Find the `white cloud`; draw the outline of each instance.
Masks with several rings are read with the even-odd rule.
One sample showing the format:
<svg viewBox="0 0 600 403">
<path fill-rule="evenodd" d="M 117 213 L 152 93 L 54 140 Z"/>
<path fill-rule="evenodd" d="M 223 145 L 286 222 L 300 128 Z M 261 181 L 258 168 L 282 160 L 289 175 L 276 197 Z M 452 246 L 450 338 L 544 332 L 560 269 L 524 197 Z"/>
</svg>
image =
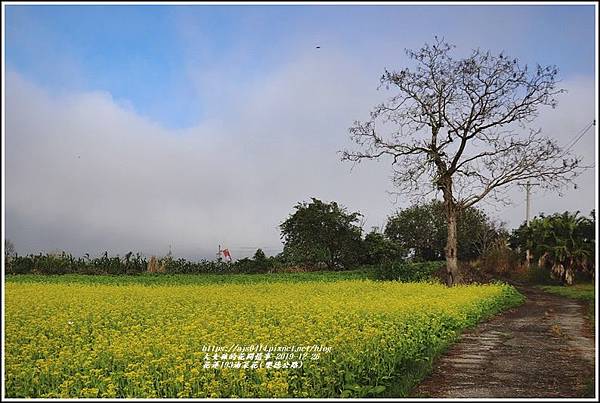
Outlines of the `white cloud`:
<svg viewBox="0 0 600 403">
<path fill-rule="evenodd" d="M 166 253 L 170 243 L 177 255 L 189 257 L 213 257 L 218 243 L 232 247 L 234 254 L 253 253 L 247 247 L 262 247 L 274 252 L 280 247 L 278 224 L 291 212 L 294 204 L 313 196 L 327 201 L 335 200 L 366 215 L 367 226 L 378 225 L 397 207 L 386 192 L 391 190 L 389 166 L 384 162 L 364 163 L 350 172 L 351 165 L 339 161 L 337 151 L 348 145 L 347 129 L 355 119 L 367 118 L 369 109 L 386 95 L 375 91 L 377 78 L 364 73 L 369 68 L 339 54 L 308 52 L 265 79 L 248 85 L 239 94 L 231 87 L 214 110 L 218 112 L 198 126 L 182 130 L 169 130 L 141 117 L 106 93 L 94 92 L 53 96 L 13 71 L 6 76 L 6 235 L 14 241 L 20 253 L 65 249 L 77 254 L 84 253 L 141 251 L 148 254 Z M 566 143 L 594 115 L 593 80 L 580 78 L 563 84 L 571 91 L 564 96 L 557 110 L 540 117 L 540 126 Z M 594 174 L 590 170 L 579 181 L 579 189 L 560 199 L 553 194 L 534 201 L 534 212 L 579 209 L 587 213 L 594 205 Z M 595 138 L 588 133 L 576 147 L 591 162 L 595 156 Z M 501 218 L 516 226 L 524 215 L 520 206 L 497 213 Z M 523 195 L 516 191 L 512 194 L 519 203 Z"/>
<path fill-rule="evenodd" d="M 372 103 L 357 96 L 362 90 L 349 72 L 345 75 L 334 74 L 338 66 L 330 60 L 322 63 L 308 60 L 275 76 L 258 91 L 245 96 L 246 102 L 203 125 L 183 130 L 167 130 L 120 106 L 106 93 L 78 93 L 54 98 L 13 71 L 7 76 L 6 143 L 6 202 L 7 232 L 21 252 L 58 249 L 97 253 L 105 249 L 117 254 L 136 249 L 148 253 L 164 253 L 171 243 L 176 253 L 186 256 L 212 256 L 217 244 L 264 247 L 274 251 L 280 246 L 278 225 L 292 210 L 293 205 L 312 196 L 339 201 L 351 208 L 382 216 L 390 209 L 385 190 L 388 186 L 385 169 L 367 168 L 350 173 L 350 166 L 340 162 L 336 152 L 346 141 L 346 129 L 361 108 L 365 111 Z"/>
</svg>

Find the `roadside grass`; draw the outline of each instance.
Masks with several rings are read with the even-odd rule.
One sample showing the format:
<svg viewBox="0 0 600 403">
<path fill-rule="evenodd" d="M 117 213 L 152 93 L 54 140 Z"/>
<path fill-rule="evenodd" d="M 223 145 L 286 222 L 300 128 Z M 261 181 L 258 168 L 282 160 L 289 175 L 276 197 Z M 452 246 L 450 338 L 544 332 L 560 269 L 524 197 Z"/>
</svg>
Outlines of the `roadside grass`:
<svg viewBox="0 0 600 403">
<path fill-rule="evenodd" d="M 570 286 L 540 286 L 544 291 L 569 298 L 587 302 L 586 315 L 593 331 L 595 324 L 595 283 L 583 283 Z"/>
</svg>

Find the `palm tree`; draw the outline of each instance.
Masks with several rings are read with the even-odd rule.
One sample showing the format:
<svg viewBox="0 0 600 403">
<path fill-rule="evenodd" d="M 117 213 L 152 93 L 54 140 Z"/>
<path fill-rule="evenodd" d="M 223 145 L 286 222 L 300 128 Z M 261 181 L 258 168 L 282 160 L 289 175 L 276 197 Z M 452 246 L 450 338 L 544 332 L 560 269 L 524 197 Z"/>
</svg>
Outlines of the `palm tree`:
<svg viewBox="0 0 600 403">
<path fill-rule="evenodd" d="M 573 284 L 575 272 L 587 270 L 592 256 L 594 239 L 589 239 L 582 234 L 582 229 L 589 224 L 589 219 L 579 216 L 579 212 L 571 213 L 565 212 L 534 220 L 531 233 L 534 249 L 539 257 L 539 266 L 550 268 L 552 277 L 559 280 L 564 284 L 569 285 Z"/>
</svg>

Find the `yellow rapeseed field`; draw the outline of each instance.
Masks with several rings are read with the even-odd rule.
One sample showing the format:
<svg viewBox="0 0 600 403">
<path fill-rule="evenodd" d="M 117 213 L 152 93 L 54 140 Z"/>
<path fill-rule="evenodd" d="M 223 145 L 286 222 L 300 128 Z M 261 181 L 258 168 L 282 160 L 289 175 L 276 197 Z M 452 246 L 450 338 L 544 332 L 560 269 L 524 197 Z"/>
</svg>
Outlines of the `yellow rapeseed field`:
<svg viewBox="0 0 600 403">
<path fill-rule="evenodd" d="M 465 328 L 485 317 L 520 302 L 521 296 L 510 286 L 498 285 L 447 287 L 437 284 L 385 282 L 366 280 L 345 280 L 333 282 L 168 285 L 52 284 L 7 282 L 5 286 L 5 356 L 6 396 L 11 397 L 315 397 L 401 395 L 422 375 L 434 357 Z M 274 349 L 268 357 L 266 349 L 278 346 L 298 349 L 302 346 L 318 346 L 324 350 L 296 350 L 293 356 L 278 357 Z M 262 346 L 261 358 L 254 350 L 248 360 L 249 349 L 240 357 L 241 348 Z M 218 347 L 228 348 L 229 357 L 213 351 Z M 230 359 L 230 367 L 215 367 Z"/>
</svg>

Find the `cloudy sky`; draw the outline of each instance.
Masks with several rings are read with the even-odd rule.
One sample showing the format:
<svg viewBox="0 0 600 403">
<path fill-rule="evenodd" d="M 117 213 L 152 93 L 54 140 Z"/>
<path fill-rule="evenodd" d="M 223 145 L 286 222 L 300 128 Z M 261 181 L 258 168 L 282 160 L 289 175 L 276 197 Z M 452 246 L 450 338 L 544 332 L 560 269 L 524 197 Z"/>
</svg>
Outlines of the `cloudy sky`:
<svg viewBox="0 0 600 403">
<path fill-rule="evenodd" d="M 457 45 L 456 56 L 464 56 L 477 47 L 514 56 L 528 64 L 558 65 L 562 87 L 567 89 L 556 110 L 544 110 L 534 125 L 563 144 L 570 144 L 595 117 L 595 50 L 593 6 L 399 6 L 257 6 L 7 6 L 5 10 L 5 117 L 5 235 L 13 241 L 19 253 L 64 250 L 77 254 L 85 253 L 141 251 L 146 254 L 164 254 L 171 244 L 175 255 L 191 258 L 213 257 L 219 244 L 229 247 L 235 259 L 262 247 L 270 255 L 282 250 L 278 226 L 292 211 L 295 203 L 314 197 L 327 201 L 334 200 L 366 216 L 365 229 L 382 225 L 390 213 L 411 203 L 409 196 L 391 197 L 390 160 L 356 165 L 340 162 L 338 151 L 349 146 L 348 129 L 354 120 L 368 118 L 370 109 L 391 94 L 376 89 L 383 69 L 400 69 L 408 63 L 403 49 L 419 47 L 437 35 Z M 589 169 L 577 181 L 578 187 L 559 194 L 534 192 L 532 202 L 532 213 L 580 210 L 586 214 L 595 206 L 595 169 Z M 515 186 L 509 192 L 514 204 L 506 206 L 491 202 L 480 205 L 492 216 L 515 228 L 525 218 L 524 192 Z M 596 126 L 582 137 L 572 149 L 590 165 L 595 164 Z"/>
</svg>

